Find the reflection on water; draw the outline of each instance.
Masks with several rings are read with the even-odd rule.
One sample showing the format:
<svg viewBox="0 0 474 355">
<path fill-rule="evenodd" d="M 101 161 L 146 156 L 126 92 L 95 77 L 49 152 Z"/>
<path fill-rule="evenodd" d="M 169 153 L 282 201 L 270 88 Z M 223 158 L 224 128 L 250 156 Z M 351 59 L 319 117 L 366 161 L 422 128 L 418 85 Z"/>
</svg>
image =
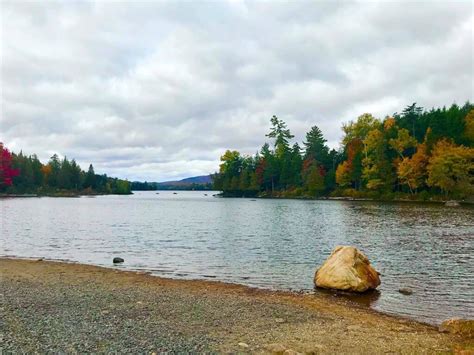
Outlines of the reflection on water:
<svg viewBox="0 0 474 355">
<path fill-rule="evenodd" d="M 370 290 L 363 293 L 355 293 L 339 291 L 330 290 L 319 288 L 317 288 L 317 292 L 329 297 L 340 298 L 351 301 L 354 303 L 368 307 L 378 304 L 377 303 L 382 293 L 378 290 Z"/>
<path fill-rule="evenodd" d="M 193 279 L 212 279 L 268 288 L 313 290 L 313 278 L 315 270 L 325 259 L 336 245 L 354 245 L 362 250 L 381 274 L 380 293 L 361 298 L 376 309 L 434 323 L 453 317 L 474 318 L 474 209 L 469 207 L 447 208 L 442 205 L 331 201 L 223 199 L 205 195 L 201 192 L 180 192 L 176 194 L 163 191 L 158 195 L 154 192 L 138 192 L 132 196 L 104 196 L 78 199 L 56 198 L 0 199 L 0 254 L 70 260 L 110 267 L 113 256 L 122 256 L 126 262 L 119 267 L 150 271 L 154 274 L 167 277 Z M 415 292 L 407 297 L 397 292 L 400 287 L 409 287 Z"/>
</svg>

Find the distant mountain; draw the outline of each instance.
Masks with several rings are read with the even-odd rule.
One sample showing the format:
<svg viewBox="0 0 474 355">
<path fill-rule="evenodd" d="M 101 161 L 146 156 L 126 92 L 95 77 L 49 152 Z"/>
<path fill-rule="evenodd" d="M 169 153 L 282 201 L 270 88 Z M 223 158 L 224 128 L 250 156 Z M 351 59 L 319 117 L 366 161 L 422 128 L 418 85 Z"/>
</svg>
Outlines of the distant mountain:
<svg viewBox="0 0 474 355">
<path fill-rule="evenodd" d="M 132 182 L 132 190 L 135 191 L 163 190 L 211 190 L 212 186 L 212 181 L 210 175 L 199 176 L 191 177 L 180 180 L 175 181 L 155 182 L 142 182 L 136 181 Z"/>
<path fill-rule="evenodd" d="M 158 186 L 162 185 L 171 186 L 183 186 L 195 184 L 208 184 L 212 183 L 211 176 L 209 175 L 202 175 L 204 176 L 199 176 L 191 177 L 183 179 L 176 181 L 170 181 L 160 182 L 159 181 Z"/>
</svg>

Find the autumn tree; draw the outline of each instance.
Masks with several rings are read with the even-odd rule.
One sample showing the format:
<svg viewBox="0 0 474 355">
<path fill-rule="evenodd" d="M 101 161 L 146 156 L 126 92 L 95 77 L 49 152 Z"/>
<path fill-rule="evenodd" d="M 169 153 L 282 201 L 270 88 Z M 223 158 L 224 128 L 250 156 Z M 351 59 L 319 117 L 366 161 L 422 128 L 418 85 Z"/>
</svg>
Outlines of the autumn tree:
<svg viewBox="0 0 474 355">
<path fill-rule="evenodd" d="M 349 161 L 345 161 L 338 165 L 338 166 L 336 170 L 336 183 L 342 187 L 349 187 L 352 182 L 351 171 L 351 169 Z"/>
<path fill-rule="evenodd" d="M 364 140 L 365 154 L 362 162 L 363 166 L 363 177 L 366 183 L 366 187 L 371 190 L 382 190 L 390 189 L 392 184 L 391 167 L 390 162 L 387 158 L 386 154 L 387 148 L 387 144 L 383 132 L 379 129 L 374 129 L 369 132 Z"/>
<path fill-rule="evenodd" d="M 19 175 L 20 172 L 12 167 L 12 156 L 8 149 L 4 148 L 3 143 L 0 142 L 0 189 L 4 190 L 7 187 L 12 185 L 14 177 Z"/>
<path fill-rule="evenodd" d="M 403 159 L 407 150 L 416 146 L 417 142 L 415 138 L 411 136 L 408 130 L 403 128 L 397 130 L 397 137 L 389 140 L 390 145 L 397 153 L 401 159 Z"/>
<path fill-rule="evenodd" d="M 453 193 L 460 196 L 466 196 L 473 193 L 474 181 L 474 148 L 458 146 L 447 140 L 444 139 L 436 143 L 427 167 L 428 175 L 427 185 L 438 187 L 447 194 Z"/>
<path fill-rule="evenodd" d="M 468 141 L 471 146 L 474 146 L 474 109 L 473 109 L 466 115 L 465 119 L 464 138 Z"/>
<path fill-rule="evenodd" d="M 398 165 L 397 168 L 397 175 L 401 183 L 407 185 L 411 193 L 414 193 L 419 187 L 423 185 L 426 180 L 427 174 L 426 168 L 428 163 L 429 157 L 427 153 L 427 147 L 426 143 L 418 144 L 416 152 L 412 157 L 404 157 Z"/>
</svg>

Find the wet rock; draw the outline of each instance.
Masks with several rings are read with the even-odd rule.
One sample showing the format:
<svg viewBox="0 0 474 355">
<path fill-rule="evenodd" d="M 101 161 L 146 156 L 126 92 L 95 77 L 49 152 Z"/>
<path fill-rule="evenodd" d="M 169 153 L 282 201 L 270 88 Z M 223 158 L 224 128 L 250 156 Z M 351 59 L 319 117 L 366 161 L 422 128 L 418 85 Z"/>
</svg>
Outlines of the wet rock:
<svg viewBox="0 0 474 355">
<path fill-rule="evenodd" d="M 474 320 L 459 319 L 455 319 L 445 320 L 439 327 L 439 332 L 445 332 L 465 336 L 470 338 L 474 338 Z"/>
<path fill-rule="evenodd" d="M 114 257 L 113 259 L 113 263 L 115 264 L 119 263 L 123 263 L 124 261 L 124 259 L 119 257 Z"/>
<path fill-rule="evenodd" d="M 357 292 L 364 292 L 368 290 L 375 289 L 380 283 L 379 273 L 371 266 L 367 257 L 360 251 L 356 248 L 351 246 L 337 246 L 319 269 L 316 271 L 314 279 L 315 286 L 323 288 Z"/>
<path fill-rule="evenodd" d="M 241 342 L 237 344 L 239 345 L 237 346 L 244 348 L 249 348 L 249 345 L 243 342 Z"/>
<path fill-rule="evenodd" d="M 285 348 L 287 347 L 282 344 L 278 343 L 273 343 L 265 346 L 265 349 L 273 354 L 284 354 L 284 353 L 287 349 Z"/>
<path fill-rule="evenodd" d="M 450 207 L 456 207 L 460 206 L 459 202 L 454 200 L 450 200 L 450 201 L 445 202 L 445 206 Z"/>
<path fill-rule="evenodd" d="M 409 288 L 401 288 L 397 291 L 400 293 L 404 295 L 411 295 L 413 294 L 413 290 Z"/>
</svg>

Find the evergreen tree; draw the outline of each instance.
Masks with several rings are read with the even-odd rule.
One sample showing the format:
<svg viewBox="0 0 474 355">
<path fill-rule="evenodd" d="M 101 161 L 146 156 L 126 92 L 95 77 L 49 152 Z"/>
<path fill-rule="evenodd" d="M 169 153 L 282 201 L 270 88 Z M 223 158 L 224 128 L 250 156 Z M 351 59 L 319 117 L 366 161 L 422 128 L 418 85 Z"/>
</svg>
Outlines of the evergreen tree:
<svg viewBox="0 0 474 355">
<path fill-rule="evenodd" d="M 329 156 L 329 149 L 326 144 L 327 141 L 324 137 L 321 131 L 317 126 L 313 126 L 310 131 L 306 135 L 306 142 L 303 143 L 305 147 L 305 158 L 309 158 L 313 159 L 320 165 L 324 166 L 328 171 L 330 168 L 332 163 Z"/>
<path fill-rule="evenodd" d="M 281 158 L 288 152 L 289 148 L 289 142 L 294 136 L 290 132 L 286 125 L 286 123 L 282 120 L 278 119 L 278 117 L 274 115 L 271 119 L 272 126 L 269 133 L 265 136 L 275 139 L 274 148 L 275 146 L 275 154 L 277 158 Z"/>
<path fill-rule="evenodd" d="M 84 188 L 88 188 L 95 189 L 96 185 L 96 177 L 93 166 L 94 165 L 90 164 L 87 172 L 85 177 L 84 184 Z"/>
</svg>

